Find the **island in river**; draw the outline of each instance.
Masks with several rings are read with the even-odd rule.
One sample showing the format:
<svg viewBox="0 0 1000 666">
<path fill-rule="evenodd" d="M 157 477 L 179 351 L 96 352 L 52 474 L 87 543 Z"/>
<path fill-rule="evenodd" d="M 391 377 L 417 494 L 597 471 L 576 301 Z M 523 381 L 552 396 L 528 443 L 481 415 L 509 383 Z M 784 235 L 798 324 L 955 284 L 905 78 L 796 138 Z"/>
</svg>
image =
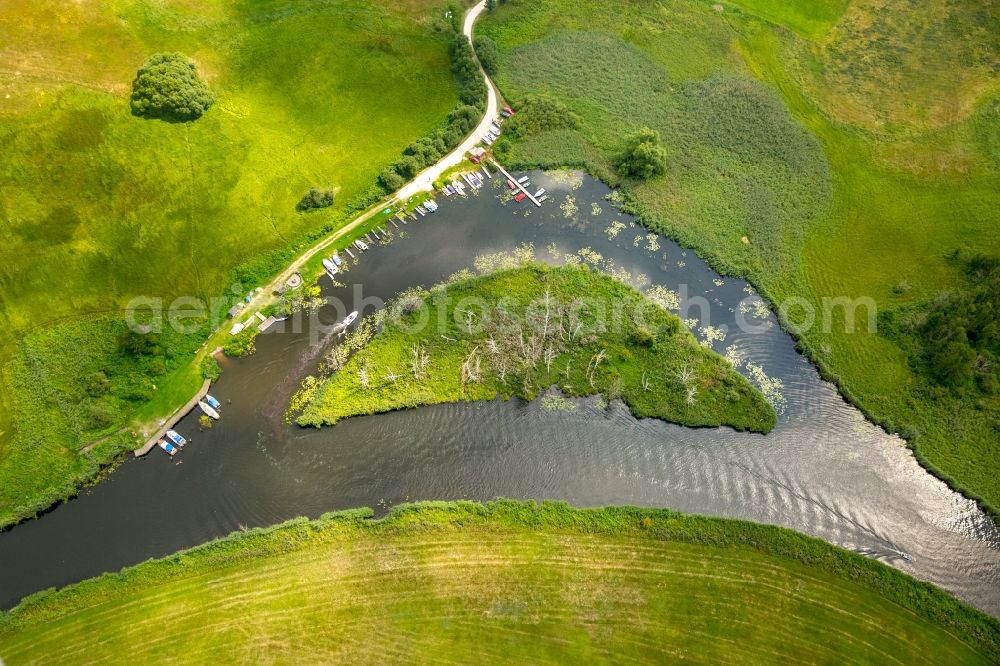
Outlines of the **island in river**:
<svg viewBox="0 0 1000 666">
<path fill-rule="evenodd" d="M 331 425 L 343 418 L 439 403 L 517 397 L 531 400 L 554 386 L 565 396 L 603 395 L 607 400 L 621 399 L 637 417 L 653 417 L 690 426 L 720 426 L 765 433 L 776 424 L 776 412 L 761 393 L 724 358 L 699 342 L 668 308 L 677 295 L 657 287 L 644 294 L 610 276 L 581 265 L 550 266 L 531 264 L 481 276 L 464 275 L 446 285 L 403 293 L 391 307 L 368 319 L 329 354 L 327 368 L 332 373 L 325 381 L 307 380 L 295 403 L 306 407 L 298 418 L 299 425 Z M 542 397 L 552 409 L 573 409 L 573 404 L 554 392 Z"/>
</svg>

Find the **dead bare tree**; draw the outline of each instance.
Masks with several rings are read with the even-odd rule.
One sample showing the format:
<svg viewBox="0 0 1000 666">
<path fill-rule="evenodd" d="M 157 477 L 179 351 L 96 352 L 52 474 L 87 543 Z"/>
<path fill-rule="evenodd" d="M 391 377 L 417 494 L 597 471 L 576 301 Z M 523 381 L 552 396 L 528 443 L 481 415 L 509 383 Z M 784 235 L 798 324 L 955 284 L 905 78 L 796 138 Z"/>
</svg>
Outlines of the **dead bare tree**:
<svg viewBox="0 0 1000 666">
<path fill-rule="evenodd" d="M 411 370 L 415 379 L 422 379 L 426 374 L 426 370 L 429 364 L 429 357 L 425 347 L 421 345 L 416 344 L 411 347 L 412 354 L 412 358 L 410 362 Z"/>
<path fill-rule="evenodd" d="M 400 375 L 395 375 L 391 368 L 390 368 L 384 378 L 390 382 L 394 382 L 400 378 Z"/>
<path fill-rule="evenodd" d="M 479 347 L 477 344 L 467 356 L 463 364 L 461 372 L 461 381 L 463 386 L 471 382 L 478 382 L 481 376 L 480 371 L 480 357 L 478 353 Z"/>
<path fill-rule="evenodd" d="M 693 385 L 687 387 L 686 401 L 688 405 L 694 405 L 696 402 L 697 391 L 697 387 Z"/>
<path fill-rule="evenodd" d="M 592 388 L 595 386 L 595 378 L 598 367 L 602 361 L 606 358 L 606 353 L 604 349 L 602 349 L 589 360 L 586 374 L 589 382 Z"/>
<path fill-rule="evenodd" d="M 370 388 L 370 381 L 368 372 L 367 368 L 363 367 L 358 370 L 358 381 L 362 388 L 366 389 L 366 390 Z"/>
<path fill-rule="evenodd" d="M 686 363 L 683 368 L 679 372 L 678 370 L 677 376 L 683 384 L 688 385 L 694 377 L 694 371 Z"/>
</svg>

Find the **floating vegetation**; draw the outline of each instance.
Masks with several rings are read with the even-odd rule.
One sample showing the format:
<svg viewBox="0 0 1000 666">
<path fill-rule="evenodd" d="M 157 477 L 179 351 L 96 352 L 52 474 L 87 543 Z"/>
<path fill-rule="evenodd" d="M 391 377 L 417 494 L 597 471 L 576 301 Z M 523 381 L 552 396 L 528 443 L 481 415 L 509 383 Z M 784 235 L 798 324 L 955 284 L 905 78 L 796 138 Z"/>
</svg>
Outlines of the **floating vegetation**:
<svg viewBox="0 0 1000 666">
<path fill-rule="evenodd" d="M 658 238 L 656 234 L 650 233 L 646 235 L 646 250 L 652 252 L 657 252 L 661 248 Z"/>
<path fill-rule="evenodd" d="M 591 212 L 592 216 L 599 216 L 602 212 L 602 208 L 596 202 L 592 202 L 591 207 Z"/>
<path fill-rule="evenodd" d="M 739 310 L 741 314 L 750 316 L 756 319 L 765 320 L 768 327 L 773 327 L 773 321 L 769 319 L 770 310 L 765 301 L 759 298 L 747 298 L 740 302 L 739 306 Z"/>
<path fill-rule="evenodd" d="M 584 247 L 577 252 L 583 261 L 594 266 L 598 265 L 603 261 L 603 257 L 601 254 L 589 247 Z"/>
<path fill-rule="evenodd" d="M 544 171 L 546 176 L 550 178 L 554 184 L 565 185 L 574 191 L 583 186 L 583 174 L 576 171 L 562 170 Z"/>
<path fill-rule="evenodd" d="M 661 285 L 654 285 L 645 291 L 645 295 L 652 301 L 664 309 L 670 311 L 675 311 L 679 309 L 681 301 L 678 293 Z"/>
<path fill-rule="evenodd" d="M 620 191 L 621 190 L 613 190 L 604 197 L 611 205 L 617 208 L 621 207 L 624 202 L 624 198 Z"/>
<path fill-rule="evenodd" d="M 615 220 L 611 224 L 605 231 L 609 240 L 614 240 L 625 227 L 625 225 L 619 221 Z"/>
<path fill-rule="evenodd" d="M 701 344 L 706 347 L 710 347 L 716 341 L 721 342 L 725 340 L 726 335 L 726 331 L 720 328 L 712 326 L 705 326 L 700 329 L 700 332 L 703 337 Z"/>
<path fill-rule="evenodd" d="M 541 397 L 540 401 L 542 408 L 549 411 L 554 411 L 573 412 L 577 410 L 576 403 L 559 394 L 553 393 L 549 393 Z"/>
<path fill-rule="evenodd" d="M 688 318 L 683 320 L 683 322 L 687 328 L 693 330 L 697 328 L 699 323 L 699 319 L 691 317 L 693 318 Z"/>
<path fill-rule="evenodd" d="M 787 401 L 782 392 L 783 388 L 783 383 L 780 379 L 769 377 L 760 365 L 751 361 L 746 361 L 746 367 L 751 379 L 757 386 L 766 399 L 772 406 L 779 415 L 783 413 L 787 405 Z"/>
<path fill-rule="evenodd" d="M 714 278 L 712 283 L 716 286 L 720 287 L 724 285 L 725 283 L 723 279 L 718 278 Z"/>
<path fill-rule="evenodd" d="M 680 260 L 676 262 L 676 264 L 678 268 L 682 268 L 686 266 L 686 262 L 682 260 Z"/>
<path fill-rule="evenodd" d="M 733 344 L 725 348 L 724 357 L 733 367 L 735 369 L 740 367 L 746 359 L 746 353 L 735 344 Z"/>
<path fill-rule="evenodd" d="M 564 217 L 568 219 L 575 217 L 579 210 L 576 200 L 572 195 L 567 195 L 564 201 L 560 206 L 560 208 L 563 212 Z"/>
<path fill-rule="evenodd" d="M 502 270 L 516 268 L 530 262 L 535 259 L 535 252 L 533 243 L 524 243 L 511 251 L 505 251 L 477 256 L 474 260 L 473 264 L 477 272 L 481 274 L 486 274 Z"/>
<path fill-rule="evenodd" d="M 641 234 L 637 234 L 634 239 L 633 242 L 633 246 L 635 247 L 639 247 L 643 240 L 643 236 Z"/>
</svg>

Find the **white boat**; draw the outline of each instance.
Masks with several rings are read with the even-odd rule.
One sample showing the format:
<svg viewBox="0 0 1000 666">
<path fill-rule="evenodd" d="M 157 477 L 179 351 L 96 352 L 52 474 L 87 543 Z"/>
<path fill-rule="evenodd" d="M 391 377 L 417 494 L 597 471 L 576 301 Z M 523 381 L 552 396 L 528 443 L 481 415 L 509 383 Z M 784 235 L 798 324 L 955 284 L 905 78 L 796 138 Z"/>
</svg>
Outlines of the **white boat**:
<svg viewBox="0 0 1000 666">
<path fill-rule="evenodd" d="M 332 279 L 339 271 L 339 270 L 335 263 L 329 259 L 325 258 L 322 261 L 322 263 L 327 272 Z"/>
<path fill-rule="evenodd" d="M 542 197 L 538 199 L 538 202 L 541 203 L 548 199 L 548 195 L 543 195 Z"/>
<path fill-rule="evenodd" d="M 523 176 L 519 178 L 518 177 L 517 182 L 521 184 L 524 184 L 528 182 L 529 178 L 528 176 Z"/>
<path fill-rule="evenodd" d="M 179 449 L 172 444 L 167 442 L 164 440 L 158 440 L 157 445 L 163 450 L 171 457 L 172 457 L 177 453 Z"/>
<path fill-rule="evenodd" d="M 221 410 L 221 404 L 219 401 L 209 394 L 206 394 L 205 401 L 211 406 L 217 410 Z"/>
<path fill-rule="evenodd" d="M 166 437 L 174 444 L 182 449 L 186 443 L 186 439 L 173 430 L 168 430 L 166 433 Z"/>
<path fill-rule="evenodd" d="M 344 327 L 348 326 L 352 323 L 357 319 L 359 313 L 356 311 L 351 312 L 341 323 Z"/>
<path fill-rule="evenodd" d="M 547 191 L 543 188 L 539 188 L 534 194 L 533 197 L 537 198 L 544 194 Z"/>
<path fill-rule="evenodd" d="M 434 212 L 438 210 L 439 206 L 436 202 L 432 200 L 428 200 L 424 205 L 429 212 Z"/>
<path fill-rule="evenodd" d="M 220 420 L 220 413 L 205 401 L 203 400 L 198 402 L 199 408 L 208 416 L 215 420 Z"/>
<path fill-rule="evenodd" d="M 330 258 L 338 268 L 342 265 L 342 260 L 337 252 L 334 252 L 331 256 Z"/>
<path fill-rule="evenodd" d="M 360 250 L 362 251 L 366 251 L 368 249 L 368 245 L 359 239 L 354 241 L 354 245 Z"/>
<path fill-rule="evenodd" d="M 422 217 L 426 216 L 426 212 L 423 207 L 418 205 L 415 209 L 421 216 Z"/>
</svg>

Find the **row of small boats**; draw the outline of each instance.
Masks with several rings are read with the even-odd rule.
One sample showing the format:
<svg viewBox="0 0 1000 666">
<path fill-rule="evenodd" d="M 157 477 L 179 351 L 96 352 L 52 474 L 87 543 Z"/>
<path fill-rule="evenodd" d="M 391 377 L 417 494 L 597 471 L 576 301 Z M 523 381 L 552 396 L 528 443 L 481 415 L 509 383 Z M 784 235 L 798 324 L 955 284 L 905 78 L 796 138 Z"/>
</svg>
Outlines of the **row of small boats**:
<svg viewBox="0 0 1000 666">
<path fill-rule="evenodd" d="M 168 456 L 172 457 L 187 445 L 187 439 L 172 429 L 166 431 L 164 438 L 158 441 L 157 444 Z M 221 419 L 221 403 L 210 394 L 206 394 L 205 398 L 201 400 L 197 403 L 201 411 L 206 415 L 215 420 Z"/>
</svg>

